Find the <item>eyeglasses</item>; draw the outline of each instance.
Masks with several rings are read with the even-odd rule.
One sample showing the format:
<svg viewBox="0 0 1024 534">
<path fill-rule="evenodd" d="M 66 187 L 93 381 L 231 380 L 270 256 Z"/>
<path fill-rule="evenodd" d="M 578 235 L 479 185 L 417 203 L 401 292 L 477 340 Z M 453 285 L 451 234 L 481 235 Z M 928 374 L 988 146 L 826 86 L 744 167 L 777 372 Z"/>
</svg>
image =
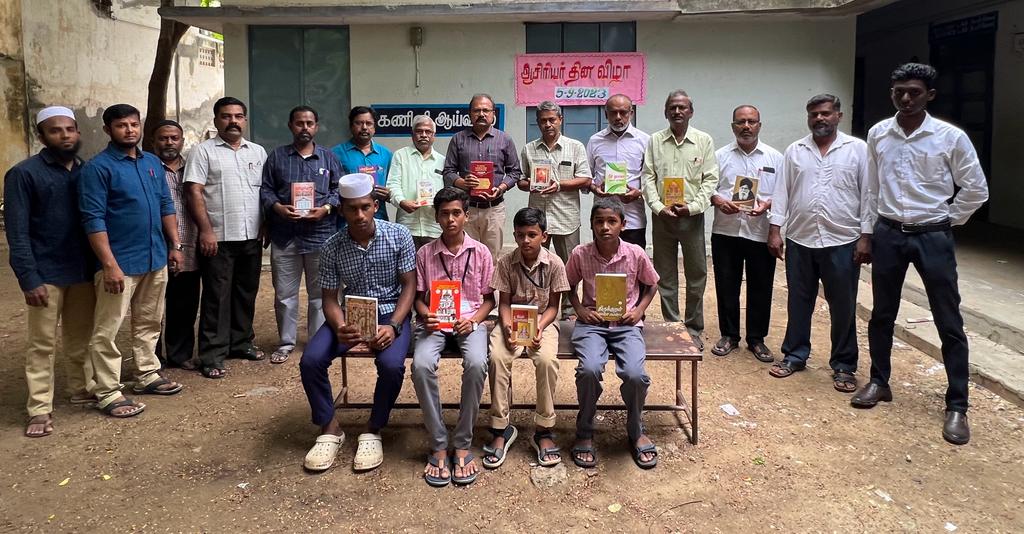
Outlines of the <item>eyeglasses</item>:
<svg viewBox="0 0 1024 534">
<path fill-rule="evenodd" d="M 751 126 L 759 124 L 760 122 L 759 120 L 747 119 L 737 120 L 732 122 L 733 125 L 738 126 L 750 125 Z"/>
<path fill-rule="evenodd" d="M 471 110 L 472 113 L 481 114 L 489 114 L 494 112 L 494 109 L 484 108 L 476 108 Z"/>
</svg>

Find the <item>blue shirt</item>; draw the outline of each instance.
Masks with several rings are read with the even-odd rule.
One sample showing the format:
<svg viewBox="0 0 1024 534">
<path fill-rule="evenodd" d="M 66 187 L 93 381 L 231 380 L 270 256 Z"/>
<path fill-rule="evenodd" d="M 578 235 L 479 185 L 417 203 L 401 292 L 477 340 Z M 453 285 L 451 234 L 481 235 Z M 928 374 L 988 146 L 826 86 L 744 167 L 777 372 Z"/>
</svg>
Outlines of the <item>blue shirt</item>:
<svg viewBox="0 0 1024 534">
<path fill-rule="evenodd" d="M 4 192 L 6 232 L 9 246 L 9 260 L 23 292 L 46 284 L 62 287 L 92 280 L 95 262 L 80 223 L 77 188 L 82 164 L 77 157 L 70 171 L 45 148 L 40 153 L 25 160 L 11 168 L 5 175 Z"/>
<path fill-rule="evenodd" d="M 402 290 L 400 275 L 415 270 L 415 249 L 411 234 L 405 226 L 378 219 L 375 223 L 375 233 L 365 249 L 352 238 L 347 230 L 341 230 L 328 239 L 324 244 L 320 254 L 318 275 L 320 287 L 324 289 L 341 289 L 340 296 L 343 303 L 346 295 L 378 298 L 378 313 L 382 315 L 393 313 Z"/>
<path fill-rule="evenodd" d="M 300 255 L 318 251 L 322 245 L 336 230 L 336 222 L 331 214 L 318 221 L 293 221 L 282 218 L 272 209 L 275 203 L 292 205 L 291 184 L 297 182 L 311 182 L 315 184 L 314 207 L 321 207 L 325 205 L 339 206 L 338 180 L 342 174 L 340 163 L 332 153 L 320 145 L 315 145 L 313 154 L 306 158 L 299 154 L 293 145 L 284 145 L 272 151 L 264 164 L 260 198 L 271 240 L 278 247 L 286 247 L 292 242 Z"/>
<path fill-rule="evenodd" d="M 388 148 L 375 142 L 371 141 L 371 151 L 365 155 L 351 140 L 333 147 L 332 151 L 341 163 L 344 174 L 365 173 L 374 176 L 375 184 L 382 187 L 386 185 L 387 177 L 389 173 L 392 153 Z M 382 220 L 388 220 L 385 202 L 380 202 L 375 218 Z M 338 228 L 344 227 L 345 222 L 339 212 L 338 221 Z"/>
<path fill-rule="evenodd" d="M 84 229 L 87 234 L 106 232 L 112 252 L 121 270 L 128 276 L 139 276 L 165 267 L 168 253 L 162 227 L 162 217 L 176 214 L 161 162 L 155 155 L 136 149 L 137 158 L 132 158 L 111 143 L 107 148 L 82 167 L 79 183 L 79 204 Z"/>
</svg>

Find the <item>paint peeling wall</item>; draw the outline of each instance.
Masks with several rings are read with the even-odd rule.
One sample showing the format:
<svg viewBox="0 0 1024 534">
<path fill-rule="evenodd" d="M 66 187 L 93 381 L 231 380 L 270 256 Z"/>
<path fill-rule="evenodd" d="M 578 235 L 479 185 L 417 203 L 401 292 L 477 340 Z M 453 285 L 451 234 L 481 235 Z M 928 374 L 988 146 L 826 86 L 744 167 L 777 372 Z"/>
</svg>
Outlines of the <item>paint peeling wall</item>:
<svg viewBox="0 0 1024 534">
<path fill-rule="evenodd" d="M 26 97 L 21 35 L 21 1 L 6 1 L 0 3 L 0 177 L 11 166 L 27 156 L 28 152 L 28 134 L 26 130 L 25 111 Z"/>
</svg>

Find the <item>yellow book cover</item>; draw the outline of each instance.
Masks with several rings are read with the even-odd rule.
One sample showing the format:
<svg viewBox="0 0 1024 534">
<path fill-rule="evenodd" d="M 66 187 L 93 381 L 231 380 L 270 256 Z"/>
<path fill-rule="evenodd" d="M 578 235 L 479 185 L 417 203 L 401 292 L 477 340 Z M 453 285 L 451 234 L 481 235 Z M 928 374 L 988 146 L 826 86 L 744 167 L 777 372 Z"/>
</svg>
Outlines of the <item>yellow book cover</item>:
<svg viewBox="0 0 1024 534">
<path fill-rule="evenodd" d="M 378 322 L 378 299 L 369 297 L 349 296 L 345 296 L 345 319 L 346 325 L 355 326 L 359 332 L 363 341 L 370 341 L 376 338 Z"/>
<path fill-rule="evenodd" d="M 663 202 L 668 206 L 677 205 L 686 205 L 684 194 L 685 190 L 685 179 L 677 177 L 669 177 L 663 179 Z"/>
<path fill-rule="evenodd" d="M 596 311 L 605 321 L 618 321 L 626 313 L 626 289 L 627 275 L 618 273 L 598 273 L 595 280 L 596 294 Z"/>
<path fill-rule="evenodd" d="M 534 338 L 536 337 L 538 324 L 538 310 L 537 306 L 527 305 L 511 305 L 512 317 L 513 339 L 515 345 L 522 346 L 527 346 L 531 345 Z"/>
</svg>

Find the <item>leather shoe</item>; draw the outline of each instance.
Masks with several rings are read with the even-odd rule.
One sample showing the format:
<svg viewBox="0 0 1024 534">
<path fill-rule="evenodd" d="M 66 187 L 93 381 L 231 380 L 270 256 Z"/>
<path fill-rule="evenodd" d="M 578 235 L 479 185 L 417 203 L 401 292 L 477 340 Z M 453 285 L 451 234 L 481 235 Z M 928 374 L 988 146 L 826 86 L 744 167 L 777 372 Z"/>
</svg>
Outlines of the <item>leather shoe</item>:
<svg viewBox="0 0 1024 534">
<path fill-rule="evenodd" d="M 889 387 L 880 385 L 872 382 L 869 382 L 851 398 L 851 405 L 856 408 L 871 408 L 878 404 L 879 401 L 890 402 L 893 400 L 891 389 Z"/>
<path fill-rule="evenodd" d="M 945 416 L 945 420 L 942 433 L 944 439 L 948 442 L 955 445 L 963 445 L 968 443 L 970 439 L 970 430 L 969 430 L 967 414 L 953 411 L 946 411 Z"/>
</svg>

